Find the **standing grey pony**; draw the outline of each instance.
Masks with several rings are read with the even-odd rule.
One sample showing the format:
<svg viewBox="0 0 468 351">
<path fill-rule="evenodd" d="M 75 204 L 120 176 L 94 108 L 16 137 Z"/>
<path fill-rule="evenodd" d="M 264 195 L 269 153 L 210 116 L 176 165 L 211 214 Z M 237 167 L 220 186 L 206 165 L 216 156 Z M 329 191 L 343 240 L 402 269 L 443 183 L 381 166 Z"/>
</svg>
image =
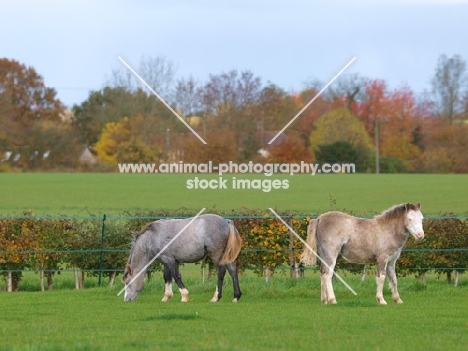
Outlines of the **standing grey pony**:
<svg viewBox="0 0 468 351">
<path fill-rule="evenodd" d="M 383 285 L 387 274 L 392 294 L 393 300 L 399 304 L 403 303 L 397 289 L 397 279 L 395 271 L 395 264 L 409 235 L 405 228 L 413 235 L 416 240 L 424 239 L 424 233 L 422 224 L 423 216 L 420 210 L 420 204 L 407 204 L 396 205 L 371 219 L 357 218 L 341 212 L 333 211 L 321 215 L 316 219 L 310 220 L 308 227 L 307 243 L 333 270 L 336 264 L 337 257 L 340 253 L 349 262 L 365 264 L 375 263 L 377 267 L 377 292 L 376 297 L 378 302 L 385 305 L 386 302 L 383 297 Z M 336 304 L 336 298 L 333 290 L 332 281 L 333 272 L 328 269 L 325 264 L 321 264 L 321 301 L 325 304 L 329 303 Z M 301 256 L 301 261 L 307 265 L 315 265 L 317 258 L 306 246 Z"/>
<path fill-rule="evenodd" d="M 177 239 L 164 250 L 156 260 L 164 264 L 165 295 L 161 301 L 166 302 L 173 297 L 172 280 L 175 279 L 182 297 L 182 302 L 189 302 L 188 291 L 182 281 L 178 266 L 179 263 L 194 263 L 203 260 L 206 256 L 210 257 L 217 270 L 218 281 L 215 293 L 211 301 L 216 302 L 221 298 L 224 277 L 227 269 L 232 278 L 234 287 L 234 297 L 233 302 L 237 302 L 241 296 L 238 278 L 237 266 L 235 261 L 241 249 L 242 240 L 232 221 L 213 214 L 203 214 L 196 218 L 180 235 Z M 145 272 L 141 272 L 143 268 L 190 222 L 191 218 L 186 219 L 165 219 L 153 222 L 143 227 L 139 234 L 135 236 L 122 282 L 126 284 L 124 300 L 129 301 L 135 300 L 144 287 L 144 280 Z M 129 284 L 133 277 L 140 273 L 133 283 Z"/>
</svg>

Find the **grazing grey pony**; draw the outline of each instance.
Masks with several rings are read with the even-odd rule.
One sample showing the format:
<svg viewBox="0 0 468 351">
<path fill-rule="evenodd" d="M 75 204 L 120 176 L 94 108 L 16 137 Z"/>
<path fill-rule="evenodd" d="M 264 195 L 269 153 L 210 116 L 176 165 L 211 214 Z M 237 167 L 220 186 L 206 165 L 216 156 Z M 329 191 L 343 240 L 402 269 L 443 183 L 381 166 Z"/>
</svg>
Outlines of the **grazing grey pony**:
<svg viewBox="0 0 468 351">
<path fill-rule="evenodd" d="M 188 291 L 182 281 L 178 266 L 179 263 L 194 263 L 203 260 L 206 256 L 210 257 L 217 270 L 218 281 L 215 293 L 211 301 L 216 302 L 221 298 L 224 277 L 227 269 L 232 278 L 234 287 L 234 297 L 233 302 L 237 302 L 241 296 L 238 278 L 237 266 L 235 261 L 241 249 L 242 240 L 232 221 L 213 214 L 203 214 L 196 218 L 160 255 L 156 260 L 164 264 L 165 295 L 161 301 L 166 302 L 173 297 L 172 280 L 175 279 L 182 297 L 182 302 L 189 302 Z M 140 233 L 135 236 L 126 268 L 122 280 L 126 286 L 124 300 L 129 301 L 135 300 L 144 287 L 144 271 L 139 275 L 133 283 L 129 284 L 133 277 L 139 273 L 188 223 L 192 218 L 186 219 L 165 219 L 153 222 L 143 227 Z"/>
<path fill-rule="evenodd" d="M 397 279 L 395 271 L 395 264 L 409 235 L 405 228 L 418 240 L 425 238 L 422 224 L 423 216 L 420 210 L 420 204 L 407 204 L 396 205 L 371 219 L 357 218 L 341 212 L 333 211 L 321 215 L 316 219 L 310 220 L 308 227 L 307 243 L 333 270 L 339 253 L 349 262 L 365 264 L 375 263 L 377 267 L 377 292 L 376 296 L 378 303 L 387 304 L 383 297 L 383 284 L 387 275 L 394 302 L 399 304 L 403 303 L 397 289 Z M 336 304 L 336 298 L 333 290 L 332 281 L 333 272 L 328 269 L 325 264 L 321 264 L 321 301 L 325 304 L 329 303 Z M 301 256 L 301 261 L 307 265 L 315 265 L 317 258 L 306 246 Z"/>
</svg>

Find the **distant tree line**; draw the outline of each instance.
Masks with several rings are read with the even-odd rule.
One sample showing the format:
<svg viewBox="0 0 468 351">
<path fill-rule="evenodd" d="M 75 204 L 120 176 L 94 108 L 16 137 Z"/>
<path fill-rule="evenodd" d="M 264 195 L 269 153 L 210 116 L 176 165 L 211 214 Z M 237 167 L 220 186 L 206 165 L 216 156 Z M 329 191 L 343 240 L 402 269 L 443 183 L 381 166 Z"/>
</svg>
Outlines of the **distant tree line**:
<svg viewBox="0 0 468 351">
<path fill-rule="evenodd" d="M 88 98 L 68 111 L 56 97 L 55 89 L 45 86 L 42 77 L 32 68 L 15 60 L 0 58 L 0 172 L 38 170 L 117 171 L 116 163 L 197 162 L 211 160 L 215 162 L 235 161 L 278 162 L 308 161 L 313 162 L 354 162 L 359 172 L 391 172 L 468 173 L 468 87 L 466 63 L 460 56 L 447 57 L 443 54 L 438 61 L 433 75 L 431 91 L 417 96 L 407 85 L 390 90 L 384 80 L 364 78 L 356 74 L 340 76 L 272 145 L 267 144 L 320 90 L 324 83 L 311 81 L 298 93 L 289 93 L 272 83 L 264 84 L 260 77 L 249 71 L 232 71 L 211 75 L 203 82 L 188 77 L 177 79 L 175 65 L 164 57 L 142 59 L 136 70 L 208 144 L 204 146 L 169 110 L 156 96 L 141 86 L 125 67 L 114 71 L 102 89 L 90 92 Z M 90 154 L 92 161 L 83 158 L 84 151 Z"/>
</svg>

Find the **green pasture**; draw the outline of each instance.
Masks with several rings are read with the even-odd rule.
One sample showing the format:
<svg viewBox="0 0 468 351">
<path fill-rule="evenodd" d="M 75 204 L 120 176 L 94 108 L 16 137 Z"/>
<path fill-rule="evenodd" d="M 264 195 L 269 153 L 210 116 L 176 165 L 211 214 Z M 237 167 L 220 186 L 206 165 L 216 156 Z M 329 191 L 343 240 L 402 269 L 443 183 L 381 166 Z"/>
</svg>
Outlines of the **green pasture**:
<svg viewBox="0 0 468 351">
<path fill-rule="evenodd" d="M 129 174 L 107 173 L 0 173 L 0 214 L 15 214 L 31 209 L 37 214 L 58 214 L 73 215 L 100 214 L 119 214 L 125 211 L 153 211 L 159 209 L 173 210 L 184 207 L 196 212 L 204 207 L 214 211 L 236 211 L 244 209 L 266 209 L 272 207 L 281 210 L 289 210 L 314 214 L 334 209 L 372 214 L 402 202 L 421 202 L 424 214 L 454 213 L 459 214 L 468 214 L 468 175 L 446 174 L 442 175 L 416 174 L 355 174 L 283 175 L 268 177 L 261 175 L 224 175 L 228 189 L 187 189 L 187 181 L 196 178 L 209 180 L 220 178 L 216 175 L 196 174 Z M 261 180 L 270 179 L 288 180 L 288 189 L 276 189 L 266 192 L 261 189 L 232 189 L 232 177 L 239 179 Z"/>
<path fill-rule="evenodd" d="M 0 337 L 2 350 L 224 350 L 434 350 L 465 350 L 468 343 L 468 286 L 466 277 L 462 276 L 459 286 L 455 287 L 434 276 L 424 284 L 412 277 L 399 278 L 399 286 L 404 305 L 393 304 L 388 287 L 384 291 L 388 306 L 379 306 L 375 300 L 375 281 L 372 275 L 362 283 L 357 275 L 344 275 L 345 280 L 359 293 L 355 297 L 338 281 L 334 282 L 338 305 L 320 305 L 320 280 L 313 272 L 306 272 L 306 278 L 297 280 L 278 274 L 268 282 L 252 276 L 241 276 L 240 280 L 243 296 L 238 304 L 232 304 L 232 285 L 230 279 L 226 279 L 223 299 L 217 303 L 209 303 L 215 289 L 215 281 L 202 282 L 200 277 L 185 278 L 192 302 L 180 303 L 180 295 L 174 286 L 174 299 L 167 303 L 160 302 L 164 291 L 164 285 L 160 273 L 155 275 L 135 302 L 125 303 L 117 294 L 122 287 L 121 282 L 112 288 L 89 288 L 79 291 L 73 290 L 73 282 L 69 274 L 56 277 L 54 291 L 38 292 L 38 274 L 28 273 L 21 286 L 30 292 L 0 293 Z M 96 278 L 88 278 L 87 286 L 96 286 Z"/>
</svg>

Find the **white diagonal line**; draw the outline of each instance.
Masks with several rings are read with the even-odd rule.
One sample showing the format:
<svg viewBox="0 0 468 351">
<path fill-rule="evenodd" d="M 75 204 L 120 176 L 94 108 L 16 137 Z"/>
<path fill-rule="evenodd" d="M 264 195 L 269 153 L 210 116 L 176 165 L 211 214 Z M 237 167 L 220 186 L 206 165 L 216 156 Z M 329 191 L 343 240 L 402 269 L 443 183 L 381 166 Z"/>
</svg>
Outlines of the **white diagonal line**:
<svg viewBox="0 0 468 351">
<path fill-rule="evenodd" d="M 356 60 L 356 57 L 353 57 L 338 73 L 338 74 L 333 77 L 328 84 L 325 85 L 314 97 L 310 102 L 306 105 L 287 123 L 285 127 L 272 138 L 268 143 L 268 144 L 272 144 L 277 137 L 284 132 L 284 130 L 288 128 L 299 116 L 306 109 L 328 88 L 328 86 L 332 84 L 334 80 L 336 80 L 352 63 L 352 62 Z"/>
<path fill-rule="evenodd" d="M 174 238 L 169 241 L 151 261 L 144 267 L 140 271 L 129 283 L 125 285 L 125 287 L 116 295 L 119 296 L 126 290 L 127 286 L 133 283 L 137 277 L 149 267 L 166 249 L 181 235 L 190 224 L 204 212 L 206 208 L 204 208 L 198 212 L 189 222 L 188 224 L 184 226 Z"/>
<path fill-rule="evenodd" d="M 182 117 L 180 117 L 178 113 L 172 109 L 168 103 L 158 94 L 156 93 L 152 87 L 143 80 L 133 68 L 129 65 L 119 56 L 118 55 L 118 59 L 137 77 L 155 96 L 183 123 L 184 123 L 187 128 L 206 145 L 207 144 L 201 136 L 197 133 L 194 130 Z"/>
<path fill-rule="evenodd" d="M 322 259 L 306 242 L 306 241 L 301 238 L 284 220 L 271 208 L 268 209 L 287 227 L 306 247 L 308 249 L 328 268 L 354 295 L 358 295 L 357 294 L 340 276 Z"/>
</svg>

